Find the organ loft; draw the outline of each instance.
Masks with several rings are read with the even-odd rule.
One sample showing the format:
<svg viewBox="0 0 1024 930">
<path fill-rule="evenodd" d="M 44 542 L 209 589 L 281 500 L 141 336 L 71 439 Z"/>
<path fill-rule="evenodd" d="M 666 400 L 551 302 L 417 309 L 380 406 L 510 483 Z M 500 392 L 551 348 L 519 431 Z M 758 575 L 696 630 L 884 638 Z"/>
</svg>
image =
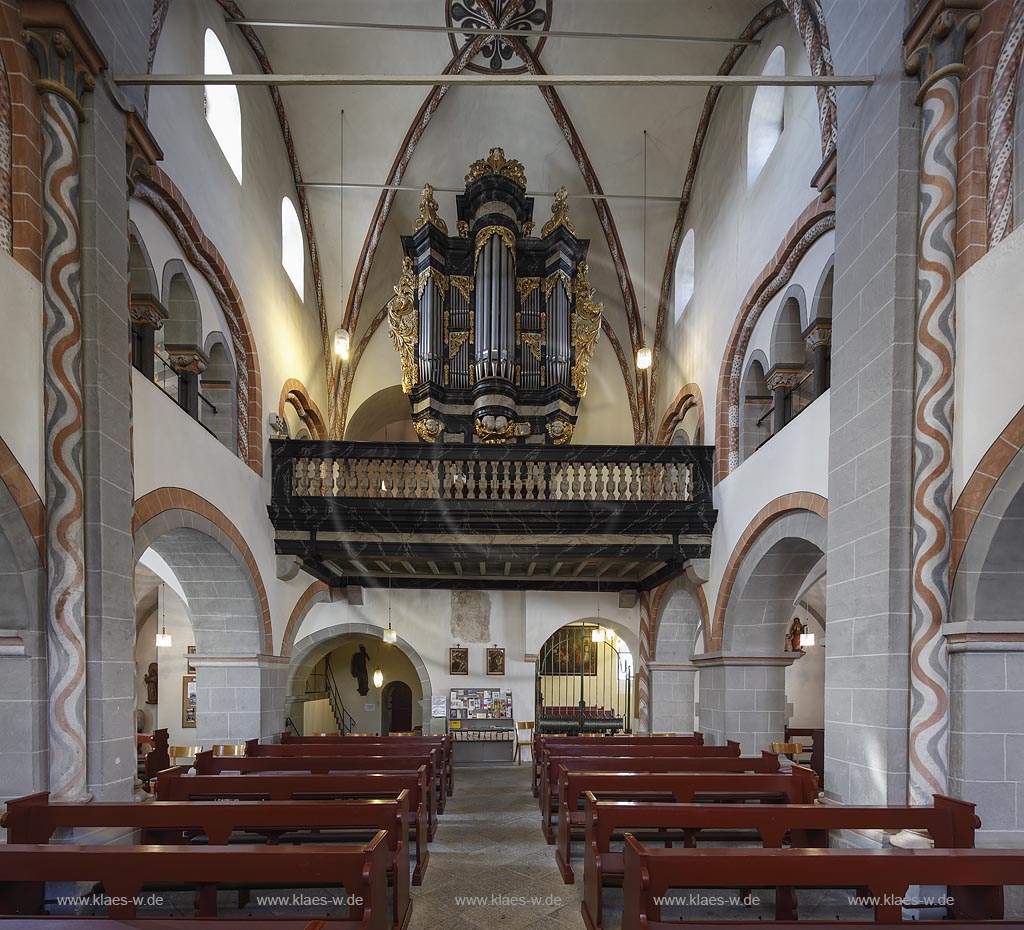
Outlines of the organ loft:
<svg viewBox="0 0 1024 930">
<path fill-rule="evenodd" d="M 403 390 L 409 395 L 415 431 L 424 442 L 563 445 L 572 439 L 601 329 L 602 307 L 589 284 L 587 258 L 590 241 L 576 236 L 564 187 L 557 192 L 549 218 L 535 237 L 534 200 L 526 194 L 525 166 L 493 147 L 486 158 L 473 162 L 465 178 L 465 191 L 457 196 L 456 235 L 450 235 L 429 184 L 425 185 L 413 233 L 402 237 L 404 256 L 401 277 L 388 307 L 392 339 L 401 358 Z"/>
</svg>

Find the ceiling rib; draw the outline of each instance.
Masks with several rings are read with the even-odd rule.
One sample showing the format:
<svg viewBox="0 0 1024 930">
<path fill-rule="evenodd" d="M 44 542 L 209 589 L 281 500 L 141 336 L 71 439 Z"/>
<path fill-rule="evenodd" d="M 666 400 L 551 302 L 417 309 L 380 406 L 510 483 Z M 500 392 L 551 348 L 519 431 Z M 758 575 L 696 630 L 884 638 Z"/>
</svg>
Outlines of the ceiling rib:
<svg viewBox="0 0 1024 930">
<path fill-rule="evenodd" d="M 702 36 L 673 34 L 617 33 L 558 30 L 545 30 L 532 34 L 519 29 L 474 29 L 424 24 L 311 21 L 268 19 L 238 19 L 226 18 L 230 25 L 273 28 L 300 28 L 368 31 L 416 32 L 462 36 L 468 38 L 485 37 L 504 37 L 522 39 L 569 39 L 670 42 L 675 43 L 720 44 L 731 46 L 756 46 L 762 44 L 756 39 L 740 39 L 718 36 Z"/>
</svg>

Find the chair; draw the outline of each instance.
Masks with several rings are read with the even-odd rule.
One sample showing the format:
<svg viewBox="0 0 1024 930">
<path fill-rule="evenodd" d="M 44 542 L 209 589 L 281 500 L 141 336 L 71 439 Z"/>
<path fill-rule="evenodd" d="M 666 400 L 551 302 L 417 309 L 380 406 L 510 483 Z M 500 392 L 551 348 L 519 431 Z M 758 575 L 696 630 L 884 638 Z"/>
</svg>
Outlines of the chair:
<svg viewBox="0 0 1024 930">
<path fill-rule="evenodd" d="M 215 757 L 245 757 L 245 743 L 241 744 L 214 744 L 212 748 Z"/>
<path fill-rule="evenodd" d="M 513 759 L 518 759 L 518 764 L 522 766 L 522 748 L 526 747 L 530 750 L 532 757 L 533 730 L 536 724 L 532 721 L 516 722 L 517 734 L 517 740 Z M 523 731 L 527 734 L 524 739 Z"/>
<path fill-rule="evenodd" d="M 178 746 L 170 745 L 168 748 L 169 761 L 173 767 L 184 763 L 177 761 L 182 760 L 189 764 L 194 763 L 196 755 L 204 750 L 201 745 L 195 746 Z"/>
</svg>

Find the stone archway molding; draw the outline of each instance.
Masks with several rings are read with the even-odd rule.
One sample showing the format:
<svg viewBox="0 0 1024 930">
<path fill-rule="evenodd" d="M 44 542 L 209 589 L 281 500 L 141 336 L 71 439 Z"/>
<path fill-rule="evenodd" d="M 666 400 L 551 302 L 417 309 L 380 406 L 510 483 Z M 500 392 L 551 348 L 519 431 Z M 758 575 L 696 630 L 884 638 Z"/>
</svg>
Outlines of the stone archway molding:
<svg viewBox="0 0 1024 930">
<path fill-rule="evenodd" d="M 250 589 L 262 617 L 261 641 L 263 654 L 273 656 L 273 637 L 269 605 L 265 587 L 253 553 L 237 528 L 218 508 L 194 492 L 183 488 L 163 487 L 150 492 L 135 502 L 132 525 L 136 559 L 164 534 L 177 529 L 191 529 L 210 537 L 234 557 L 239 567 L 248 577 Z"/>
<path fill-rule="evenodd" d="M 741 535 L 734 548 L 722 577 L 716 602 L 710 640 L 707 645 L 708 652 L 722 651 L 722 646 L 726 614 L 741 565 L 755 543 L 770 526 L 786 515 L 803 511 L 813 513 L 827 521 L 828 503 L 824 497 L 812 492 L 796 492 L 784 495 L 767 504 L 751 521 Z"/>
</svg>

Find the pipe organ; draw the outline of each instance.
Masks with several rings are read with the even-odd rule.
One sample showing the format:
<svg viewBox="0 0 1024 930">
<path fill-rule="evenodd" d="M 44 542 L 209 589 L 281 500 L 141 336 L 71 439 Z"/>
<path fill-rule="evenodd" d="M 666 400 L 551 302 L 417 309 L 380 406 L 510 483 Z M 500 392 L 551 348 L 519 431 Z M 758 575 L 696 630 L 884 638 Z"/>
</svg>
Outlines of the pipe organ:
<svg viewBox="0 0 1024 930">
<path fill-rule="evenodd" d="M 588 283 L 587 254 L 590 241 L 576 238 L 564 189 L 559 191 L 539 237 L 533 236 L 533 198 L 527 196 L 524 167 L 497 147 L 470 167 L 464 192 L 457 196 L 457 235 L 450 235 L 428 183 L 424 188 L 413 235 L 403 236 L 404 267 L 388 310 L 392 338 L 401 360 L 403 389 L 410 397 L 415 432 L 426 442 L 543 443 L 560 445 L 569 442 L 575 429 L 579 404 L 587 389 L 588 371 L 600 332 L 602 309 Z"/>
</svg>

